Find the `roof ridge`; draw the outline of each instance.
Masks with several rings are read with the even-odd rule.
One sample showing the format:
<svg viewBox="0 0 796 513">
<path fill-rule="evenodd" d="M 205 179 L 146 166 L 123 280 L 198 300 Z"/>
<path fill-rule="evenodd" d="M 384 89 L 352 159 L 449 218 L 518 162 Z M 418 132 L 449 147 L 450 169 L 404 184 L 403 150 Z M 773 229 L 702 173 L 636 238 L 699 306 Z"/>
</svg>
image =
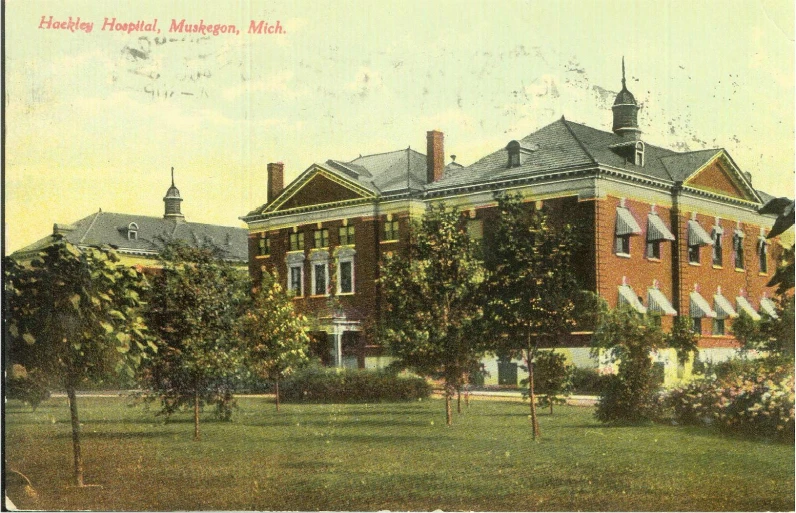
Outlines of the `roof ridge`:
<svg viewBox="0 0 796 513">
<path fill-rule="evenodd" d="M 79 244 L 83 243 L 84 240 L 96 222 L 96 221 L 102 212 L 101 208 L 95 215 L 88 227 L 83 234 L 79 240 L 78 243 Z"/>
<path fill-rule="evenodd" d="M 565 126 L 567 130 L 573 138 L 577 143 L 581 149 L 591 161 L 592 164 L 598 164 L 598 163 L 594 156 L 587 150 L 585 146 L 582 142 L 577 136 L 568 124 L 569 122 L 565 119 L 563 115 L 559 121 Z"/>
</svg>

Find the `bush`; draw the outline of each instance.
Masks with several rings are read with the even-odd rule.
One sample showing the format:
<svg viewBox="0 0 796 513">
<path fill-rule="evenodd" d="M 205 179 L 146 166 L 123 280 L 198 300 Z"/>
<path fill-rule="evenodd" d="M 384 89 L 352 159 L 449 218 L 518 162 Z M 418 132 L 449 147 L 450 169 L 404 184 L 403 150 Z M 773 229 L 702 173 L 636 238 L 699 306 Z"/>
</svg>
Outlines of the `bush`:
<svg viewBox="0 0 796 513">
<path fill-rule="evenodd" d="M 383 370 L 374 371 L 327 368 L 311 366 L 298 371 L 279 384 L 280 400 L 290 402 L 322 402 L 329 403 L 352 402 L 377 402 L 406 401 L 427 398 L 431 392 L 431 387 L 423 378 L 402 376 Z"/>
<path fill-rule="evenodd" d="M 23 366 L 14 365 L 5 384 L 5 397 L 8 399 L 16 399 L 24 402 L 30 405 L 34 412 L 40 403 L 50 398 L 50 393 L 46 381 L 38 370 L 26 371 Z"/>
<path fill-rule="evenodd" d="M 761 436 L 794 441 L 794 381 L 793 362 L 769 359 L 750 361 L 736 360 L 716 365 L 716 374 L 697 380 L 685 386 L 676 388 L 668 392 L 664 402 L 672 409 L 675 421 L 685 424 L 698 425 L 712 425 L 722 430 L 752 436 Z"/>
<path fill-rule="evenodd" d="M 573 393 L 587 395 L 597 395 L 601 394 L 605 386 L 609 376 L 603 375 L 598 372 L 596 368 L 581 368 L 575 367 L 572 372 L 572 383 Z"/>
</svg>

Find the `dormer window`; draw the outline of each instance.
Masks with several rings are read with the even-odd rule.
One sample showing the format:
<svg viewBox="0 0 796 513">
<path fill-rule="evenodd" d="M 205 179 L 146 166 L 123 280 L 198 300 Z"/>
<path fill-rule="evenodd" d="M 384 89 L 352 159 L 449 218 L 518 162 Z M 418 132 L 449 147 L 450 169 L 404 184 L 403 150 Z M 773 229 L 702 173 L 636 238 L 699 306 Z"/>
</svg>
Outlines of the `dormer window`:
<svg viewBox="0 0 796 513">
<path fill-rule="evenodd" d="M 637 166 L 644 167 L 644 158 L 645 146 L 642 141 L 638 141 L 635 143 L 634 164 Z"/>
<path fill-rule="evenodd" d="M 133 222 L 131 222 L 128 226 L 127 234 L 128 238 L 128 240 L 137 240 L 138 228 L 139 230 L 137 223 Z"/>
<path fill-rule="evenodd" d="M 514 140 L 507 145 L 508 157 L 508 167 L 520 167 L 521 163 L 520 145 L 518 141 Z"/>
</svg>

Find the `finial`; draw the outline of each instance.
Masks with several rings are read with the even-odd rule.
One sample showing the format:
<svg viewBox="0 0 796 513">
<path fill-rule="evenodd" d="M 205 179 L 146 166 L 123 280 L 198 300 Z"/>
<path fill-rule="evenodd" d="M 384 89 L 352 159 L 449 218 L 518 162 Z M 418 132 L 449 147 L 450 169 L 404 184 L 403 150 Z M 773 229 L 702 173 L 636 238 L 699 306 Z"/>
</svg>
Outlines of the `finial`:
<svg viewBox="0 0 796 513">
<path fill-rule="evenodd" d="M 622 58 L 622 85 L 624 89 L 626 87 L 625 70 L 624 55 Z"/>
<path fill-rule="evenodd" d="M 174 169 L 175 168 L 171 167 L 171 184 L 173 188 L 174 186 Z"/>
</svg>

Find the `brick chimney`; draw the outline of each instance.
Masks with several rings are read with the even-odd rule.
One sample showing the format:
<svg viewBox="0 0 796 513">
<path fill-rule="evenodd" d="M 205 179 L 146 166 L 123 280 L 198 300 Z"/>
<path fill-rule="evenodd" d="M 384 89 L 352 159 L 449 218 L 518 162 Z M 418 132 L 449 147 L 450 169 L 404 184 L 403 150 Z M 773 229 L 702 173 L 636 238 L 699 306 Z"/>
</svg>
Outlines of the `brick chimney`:
<svg viewBox="0 0 796 513">
<path fill-rule="evenodd" d="M 444 134 L 439 131 L 433 130 L 427 132 L 427 183 L 431 183 L 437 181 L 442 178 L 444 169 Z"/>
<path fill-rule="evenodd" d="M 284 187 L 284 164 L 281 162 L 267 163 L 267 175 L 268 181 L 266 202 L 270 203 L 277 197 Z"/>
</svg>

